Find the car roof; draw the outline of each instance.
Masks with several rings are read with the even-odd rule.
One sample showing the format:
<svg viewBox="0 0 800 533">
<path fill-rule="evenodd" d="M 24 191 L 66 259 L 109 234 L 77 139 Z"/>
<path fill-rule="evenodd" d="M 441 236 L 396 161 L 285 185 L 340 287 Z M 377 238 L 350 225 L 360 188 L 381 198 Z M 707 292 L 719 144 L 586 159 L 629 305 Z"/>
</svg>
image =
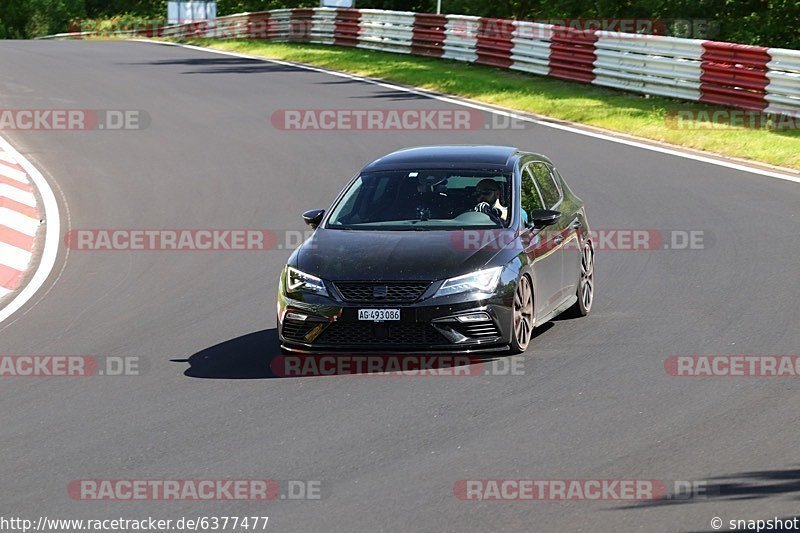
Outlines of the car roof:
<svg viewBox="0 0 800 533">
<path fill-rule="evenodd" d="M 515 155 L 519 153 L 518 148 L 507 146 L 483 145 L 440 145 L 409 148 L 396 151 L 377 159 L 363 168 L 361 172 L 374 171 L 424 168 L 429 169 L 445 169 L 449 168 L 498 170 L 509 169 L 513 166 Z"/>
</svg>

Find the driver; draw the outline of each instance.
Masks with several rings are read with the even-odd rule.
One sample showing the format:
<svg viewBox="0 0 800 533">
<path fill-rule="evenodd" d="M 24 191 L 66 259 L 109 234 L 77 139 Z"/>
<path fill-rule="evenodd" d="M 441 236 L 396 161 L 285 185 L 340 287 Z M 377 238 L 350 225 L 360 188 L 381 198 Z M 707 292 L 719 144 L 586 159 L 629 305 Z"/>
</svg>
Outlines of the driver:
<svg viewBox="0 0 800 533">
<path fill-rule="evenodd" d="M 485 213 L 494 219 L 498 219 L 503 222 L 507 222 L 507 208 L 500 203 L 500 187 L 498 183 L 490 178 L 480 180 L 476 186 L 475 193 L 480 202 L 474 207 L 473 211 Z"/>
</svg>

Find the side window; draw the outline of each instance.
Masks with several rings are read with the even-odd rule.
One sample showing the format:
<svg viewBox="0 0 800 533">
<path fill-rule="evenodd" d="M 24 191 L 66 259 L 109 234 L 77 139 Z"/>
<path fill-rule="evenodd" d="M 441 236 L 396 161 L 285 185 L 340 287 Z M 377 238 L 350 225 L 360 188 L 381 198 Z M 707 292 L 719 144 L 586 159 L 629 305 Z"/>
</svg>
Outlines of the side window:
<svg viewBox="0 0 800 533">
<path fill-rule="evenodd" d="M 546 208 L 551 209 L 557 204 L 560 199 L 560 192 L 556 184 L 552 175 L 547 167 L 544 163 L 535 163 L 530 166 L 534 174 L 535 179 L 543 198 Z"/>
<path fill-rule="evenodd" d="M 536 186 L 534 180 L 530 165 L 523 169 L 521 176 L 521 207 L 524 213 L 527 214 L 534 210 L 543 209 L 543 204 Z M 527 216 L 523 215 L 521 219 L 528 220 Z"/>
</svg>

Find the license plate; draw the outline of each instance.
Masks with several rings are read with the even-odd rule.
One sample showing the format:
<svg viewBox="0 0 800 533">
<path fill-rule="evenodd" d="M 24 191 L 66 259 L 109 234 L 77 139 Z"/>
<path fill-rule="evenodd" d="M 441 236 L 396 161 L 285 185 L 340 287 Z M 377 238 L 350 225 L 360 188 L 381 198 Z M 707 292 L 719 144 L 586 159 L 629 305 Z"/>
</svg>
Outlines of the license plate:
<svg viewBox="0 0 800 533">
<path fill-rule="evenodd" d="M 400 321 L 400 309 L 358 309 L 358 320 L 363 321 L 372 321 L 376 322 L 387 321 Z"/>
</svg>

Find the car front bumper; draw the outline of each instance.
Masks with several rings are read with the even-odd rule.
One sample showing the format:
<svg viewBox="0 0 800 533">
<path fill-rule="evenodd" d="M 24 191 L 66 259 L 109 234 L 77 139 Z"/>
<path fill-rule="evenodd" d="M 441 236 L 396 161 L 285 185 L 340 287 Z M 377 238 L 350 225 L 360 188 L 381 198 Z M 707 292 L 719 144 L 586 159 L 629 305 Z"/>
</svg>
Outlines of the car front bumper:
<svg viewBox="0 0 800 533">
<path fill-rule="evenodd" d="M 340 302 L 331 298 L 314 296 L 301 301 L 280 293 L 278 300 L 278 332 L 281 348 L 289 352 L 308 353 L 475 353 L 504 350 L 510 342 L 512 315 L 511 301 L 507 301 L 507 291 L 499 290 L 492 294 L 475 295 L 471 294 L 455 295 L 445 298 L 430 298 L 414 304 L 360 303 Z M 400 309 L 400 321 L 377 322 L 358 320 L 358 309 Z M 464 321 L 465 316 L 471 316 L 471 321 Z"/>
</svg>

